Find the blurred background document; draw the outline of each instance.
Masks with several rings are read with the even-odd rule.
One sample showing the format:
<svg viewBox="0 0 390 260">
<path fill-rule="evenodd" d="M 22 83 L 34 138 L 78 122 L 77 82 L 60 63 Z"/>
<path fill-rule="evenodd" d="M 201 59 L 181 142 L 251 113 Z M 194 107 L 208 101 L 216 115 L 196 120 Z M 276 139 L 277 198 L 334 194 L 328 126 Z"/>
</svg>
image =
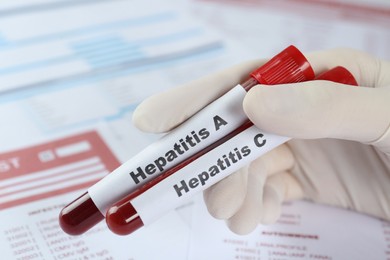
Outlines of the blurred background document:
<svg viewBox="0 0 390 260">
<path fill-rule="evenodd" d="M 254 233 L 244 237 L 235 236 L 219 221 L 210 219 L 200 198 L 168 214 L 152 225 L 144 228 L 127 237 L 119 237 L 110 233 L 103 222 L 82 236 L 72 237 L 62 232 L 58 225 L 58 215 L 61 208 L 81 194 L 90 186 L 158 137 L 140 132 L 131 125 L 131 116 L 136 106 L 148 96 L 249 59 L 268 58 L 292 43 L 305 52 L 334 47 L 350 47 L 362 50 L 386 59 L 390 59 L 390 7 L 388 1 L 314 1 L 292 0 L 205 1 L 79 0 L 6 0 L 0 2 L 0 222 L 0 249 L 3 259 L 126 259 L 130 260 L 157 259 L 384 259 L 390 256 L 389 248 L 390 230 L 388 223 L 342 210 L 301 202 L 286 204 L 281 220 L 277 224 L 267 227 L 259 227 Z"/>
<path fill-rule="evenodd" d="M 191 232 L 190 260 L 202 259 L 203 255 L 208 255 L 210 259 L 249 259 L 253 260 L 268 259 L 321 259 L 325 260 L 338 259 L 355 259 L 359 260 L 372 259 L 388 259 L 388 249 L 390 245 L 390 223 L 341 209 L 319 205 L 302 201 L 298 201 L 291 203 L 284 203 L 281 216 L 277 223 L 269 226 L 260 226 L 247 236 L 236 235 L 229 231 L 224 223 L 211 217 L 203 203 L 196 203 L 193 216 L 193 229 L 198 232 Z"/>
</svg>

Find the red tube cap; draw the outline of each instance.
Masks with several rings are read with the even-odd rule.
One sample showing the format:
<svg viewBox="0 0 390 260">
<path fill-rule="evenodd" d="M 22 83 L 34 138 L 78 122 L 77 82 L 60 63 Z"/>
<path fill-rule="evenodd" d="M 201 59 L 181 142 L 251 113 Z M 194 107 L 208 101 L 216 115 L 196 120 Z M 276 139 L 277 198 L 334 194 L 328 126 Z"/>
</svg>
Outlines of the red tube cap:
<svg viewBox="0 0 390 260">
<path fill-rule="evenodd" d="M 315 76 L 314 72 L 311 66 L 305 57 L 296 47 L 291 45 L 275 56 L 270 60 L 262 66 L 252 72 L 251 75 L 254 78 L 261 84 L 271 85 L 276 84 L 294 83 L 299 82 L 313 80 Z"/>
<path fill-rule="evenodd" d="M 341 66 L 338 66 L 334 68 L 323 73 L 316 77 L 316 80 L 326 80 L 349 85 L 357 86 L 358 84 L 356 80 L 352 74 L 345 68 Z"/>
</svg>

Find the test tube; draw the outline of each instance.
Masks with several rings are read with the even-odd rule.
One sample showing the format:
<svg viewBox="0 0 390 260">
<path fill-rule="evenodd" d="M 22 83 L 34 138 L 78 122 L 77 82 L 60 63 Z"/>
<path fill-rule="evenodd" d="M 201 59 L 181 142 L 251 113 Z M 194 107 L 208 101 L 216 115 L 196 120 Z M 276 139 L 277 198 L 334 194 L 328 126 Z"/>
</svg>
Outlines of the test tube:
<svg viewBox="0 0 390 260">
<path fill-rule="evenodd" d="M 91 187 L 83 194 L 62 209 L 59 218 L 61 228 L 70 235 L 78 235 L 84 233 L 102 220 L 110 206 L 166 171 L 229 134 L 248 120 L 242 108 L 242 103 L 247 91 L 257 84 L 270 85 L 306 81 L 314 79 L 314 73 L 309 63 L 302 53 L 295 46 L 289 46 L 260 67 L 254 70 L 242 84 L 238 84 L 225 94 L 204 108 L 188 120 L 156 142 L 149 146 Z M 215 125 L 215 114 L 229 123 L 217 131 L 210 131 Z M 176 151 L 175 158 L 170 160 L 163 156 L 168 151 Z M 193 138 L 193 143 L 185 143 L 184 137 Z"/>
</svg>

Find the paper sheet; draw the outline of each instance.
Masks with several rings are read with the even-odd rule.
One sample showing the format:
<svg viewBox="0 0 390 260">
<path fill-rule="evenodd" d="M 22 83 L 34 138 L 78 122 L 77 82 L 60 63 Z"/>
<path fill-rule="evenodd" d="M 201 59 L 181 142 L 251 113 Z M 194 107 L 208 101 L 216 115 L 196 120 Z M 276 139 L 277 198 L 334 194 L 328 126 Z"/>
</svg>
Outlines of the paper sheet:
<svg viewBox="0 0 390 260">
<path fill-rule="evenodd" d="M 162 218 L 154 224 L 143 229 L 131 236 L 123 237 L 113 235 L 106 227 L 104 221 L 82 236 L 68 236 L 59 228 L 58 215 L 61 208 L 75 198 L 79 196 L 82 189 L 86 189 L 120 164 L 108 144 L 116 140 L 105 140 L 100 132 L 92 130 L 75 134 L 27 147 L 0 154 L 0 218 L 3 224 L 0 228 L 0 239 L 2 259 L 153 259 L 156 251 L 163 259 L 184 259 L 187 254 L 188 243 L 186 239 L 189 234 L 188 226 L 182 221 L 178 214 L 174 212 Z M 172 243 L 178 246 L 174 251 L 169 248 Z M 111 133 L 105 133 L 106 138 Z"/>
<path fill-rule="evenodd" d="M 364 50 L 389 59 L 389 24 L 379 19 L 366 22 L 360 19 L 346 19 L 337 10 L 328 12 L 326 17 L 293 12 L 260 6 L 225 5 L 208 1 L 183 2 L 177 1 L 112 1 L 35 0 L 31 1 L 1 1 L 0 6 L 0 219 L 0 249 L 3 259 L 157 259 L 176 259 L 298 259 L 303 254 L 314 259 L 386 259 L 390 228 L 387 223 L 352 213 L 300 202 L 286 205 L 283 217 L 277 226 L 261 228 L 261 237 L 258 232 L 245 237 L 232 236 L 220 222 L 209 219 L 201 201 L 188 204 L 128 237 L 118 237 L 111 234 L 103 223 L 81 237 L 69 237 L 58 229 L 57 216 L 61 207 L 75 198 L 90 184 L 158 137 L 142 133 L 131 126 L 131 115 L 137 104 L 147 96 L 248 59 L 268 57 L 290 44 L 295 44 L 304 51 L 343 46 Z M 291 234 L 319 235 L 318 239 L 303 238 L 291 239 Z M 30 160 L 27 169 L 24 159 Z"/>
<path fill-rule="evenodd" d="M 246 58 L 250 55 L 243 50 L 230 51 L 229 43 L 202 24 L 182 14 L 179 9 L 167 4 L 154 4 L 151 9 L 145 1 L 137 1 L 138 9 L 134 10 L 132 1 L 115 1 L 56 9 L 54 12 L 39 11 L 20 16 L 11 16 L 0 19 L 0 34 L 4 40 L 0 50 L 0 116 L 7 123 L 0 130 L 0 142 L 4 150 L 9 145 L 14 146 L 28 143 L 30 139 L 43 138 L 65 130 L 82 128 L 102 121 L 111 122 L 126 117 L 131 121 L 128 116 L 139 102 L 151 94 L 204 75 L 235 61 Z M 135 48 L 142 52 L 142 56 L 133 55 Z M 75 71 L 79 68 L 74 62 L 82 64 L 83 70 Z M 82 55 L 76 55 L 77 49 L 82 50 Z M 26 126 L 29 130 L 29 135 L 24 134 Z M 88 19 L 84 19 L 84 14 L 88 14 Z M 61 75 L 52 71 L 57 70 Z"/>
<path fill-rule="evenodd" d="M 189 260 L 203 259 L 206 254 L 208 259 L 238 259 L 253 260 L 268 259 L 272 260 L 281 259 L 289 260 L 296 259 L 319 259 L 323 260 L 340 259 L 354 259 L 358 260 L 375 259 L 387 259 L 390 255 L 388 249 L 390 224 L 370 217 L 341 209 L 319 205 L 303 201 L 287 203 L 283 206 L 281 217 L 276 224 L 265 226 L 260 226 L 254 231 L 248 235 L 242 236 L 234 234 L 228 229 L 223 221 L 212 218 L 207 211 L 200 197 L 194 207 L 192 229 L 197 232 L 191 232 L 190 255 Z"/>
<path fill-rule="evenodd" d="M 200 1 L 195 2 L 191 11 L 231 37 L 237 39 L 257 56 L 266 56 L 271 52 L 275 52 L 287 45 L 294 44 L 301 50 L 305 52 L 314 51 L 325 49 L 346 47 L 364 51 L 385 59 L 390 59 L 390 52 L 388 47 L 390 43 L 390 1 L 382 0 L 370 1 L 364 0 L 360 1 L 340 0 L 280 0 L 276 1 L 270 0 L 253 0 L 241 1 L 231 0 L 227 1 L 211 0 L 204 4 Z"/>
<path fill-rule="evenodd" d="M 205 56 L 214 56 L 221 52 L 224 47 L 224 43 L 208 30 L 181 13 L 177 9 L 173 9 L 170 4 L 158 4 L 148 5 L 137 0 L 136 9 L 131 1 L 109 1 L 81 5 L 69 6 L 51 11 L 42 10 L 23 15 L 1 17 L 0 30 L 1 43 L 0 58 L 0 92 L 4 92 L 36 86 L 51 86 L 56 83 L 83 81 L 90 78 L 117 77 L 121 75 L 148 70 L 158 67 L 162 68 L 186 60 L 196 61 Z M 144 95 L 149 95 L 154 88 L 149 88 Z"/>
</svg>

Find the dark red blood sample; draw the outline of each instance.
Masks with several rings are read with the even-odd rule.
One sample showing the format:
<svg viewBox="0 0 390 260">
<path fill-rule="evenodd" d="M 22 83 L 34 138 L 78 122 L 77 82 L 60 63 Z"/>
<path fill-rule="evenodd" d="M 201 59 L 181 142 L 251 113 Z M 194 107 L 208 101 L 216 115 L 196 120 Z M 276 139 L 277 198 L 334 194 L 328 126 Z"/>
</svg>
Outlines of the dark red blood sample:
<svg viewBox="0 0 390 260">
<path fill-rule="evenodd" d="M 117 205 L 119 206 L 114 206 L 110 208 L 107 214 L 106 222 L 110 230 L 116 234 L 121 235 L 127 235 L 135 231 L 140 228 L 144 225 L 139 215 L 132 205 L 127 200 L 122 203 Z"/>
<path fill-rule="evenodd" d="M 87 192 L 63 208 L 60 213 L 59 220 L 61 228 L 69 235 L 79 235 L 85 232 L 105 218 L 96 206 L 91 198 Z"/>
</svg>

